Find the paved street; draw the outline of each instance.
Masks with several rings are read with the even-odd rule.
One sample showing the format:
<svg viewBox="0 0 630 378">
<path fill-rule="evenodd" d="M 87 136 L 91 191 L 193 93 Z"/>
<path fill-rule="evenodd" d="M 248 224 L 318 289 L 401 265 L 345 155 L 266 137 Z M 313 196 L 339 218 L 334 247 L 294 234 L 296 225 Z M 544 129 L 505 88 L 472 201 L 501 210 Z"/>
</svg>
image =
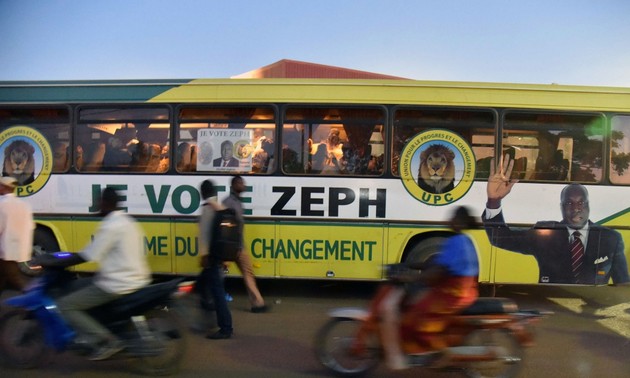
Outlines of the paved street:
<svg viewBox="0 0 630 378">
<path fill-rule="evenodd" d="M 371 283 L 277 280 L 260 280 L 261 290 L 273 307 L 270 313 L 250 314 L 241 280 L 229 279 L 227 285 L 234 299 L 231 305 L 235 327 L 235 338 L 228 340 L 207 340 L 201 334 L 189 333 L 187 353 L 179 377 L 330 377 L 314 358 L 312 343 L 316 331 L 326 320 L 326 310 L 341 306 L 364 306 L 377 286 Z M 555 315 L 542 321 L 537 327 L 537 345 L 527 350 L 525 363 L 520 377 L 627 377 L 630 366 L 628 356 L 630 332 L 629 296 L 630 288 L 574 288 L 519 286 L 507 286 L 497 288 L 497 296 L 513 297 L 523 308 L 532 307 L 554 311 Z M 69 353 L 55 355 L 41 370 L 22 372 L 2 369 L 2 378 L 17 377 L 21 378 L 74 376 L 79 377 L 138 377 L 129 371 L 125 360 L 92 362 Z M 372 376 L 413 377 L 420 373 L 429 377 L 457 377 L 457 374 L 417 368 L 401 373 L 393 373 L 381 366 Z M 196 316 L 196 303 L 187 303 L 184 318 L 194 320 Z"/>
</svg>

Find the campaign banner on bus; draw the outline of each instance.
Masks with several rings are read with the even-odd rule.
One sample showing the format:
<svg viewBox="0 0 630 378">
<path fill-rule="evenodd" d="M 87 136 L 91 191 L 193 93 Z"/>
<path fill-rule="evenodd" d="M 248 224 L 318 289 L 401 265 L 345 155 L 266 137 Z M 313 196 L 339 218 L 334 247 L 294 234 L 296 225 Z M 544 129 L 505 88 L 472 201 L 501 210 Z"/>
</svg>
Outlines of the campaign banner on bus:
<svg viewBox="0 0 630 378">
<path fill-rule="evenodd" d="M 19 125 L 6 129 L 0 133 L 0 156 L 4 156 L 2 171 L 2 176 L 10 176 L 16 179 L 17 183 L 16 194 L 21 197 L 29 196 L 36 193 L 44 187 L 50 178 L 53 162 L 53 155 L 51 147 L 44 135 L 37 130 L 27 126 Z"/>
</svg>

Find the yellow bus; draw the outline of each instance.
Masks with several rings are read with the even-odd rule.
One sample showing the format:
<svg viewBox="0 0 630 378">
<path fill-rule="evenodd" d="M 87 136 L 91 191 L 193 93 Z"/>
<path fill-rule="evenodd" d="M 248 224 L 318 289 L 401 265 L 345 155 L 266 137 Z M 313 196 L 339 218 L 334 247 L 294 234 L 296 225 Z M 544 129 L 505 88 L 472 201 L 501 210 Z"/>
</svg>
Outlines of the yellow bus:
<svg viewBox="0 0 630 378">
<path fill-rule="evenodd" d="M 197 218 L 200 200 L 199 182 L 211 178 L 220 188 L 219 198 L 227 197 L 231 177 L 237 173 L 245 179 L 247 190 L 242 197 L 246 213 L 245 240 L 258 277 L 360 280 L 382 280 L 384 264 L 428 259 L 449 234 L 446 222 L 455 206 L 468 206 L 480 219 L 478 229 L 468 231 L 479 248 L 481 283 L 565 283 L 543 273 L 539 254 L 503 249 L 494 228 L 481 223 L 491 162 L 508 154 L 514 162 L 512 177 L 520 180 L 501 204 L 509 230 L 528 229 L 541 220 L 561 220 L 561 192 L 568 183 L 580 183 L 588 190 L 591 221 L 588 246 L 596 249 L 587 268 L 600 277 L 596 283 L 609 283 L 608 263 L 626 277 L 630 226 L 630 89 L 593 87 L 392 80 L 275 79 L 204 79 L 196 80 L 29 82 L 0 82 L 0 154 L 4 157 L 3 174 L 18 178 L 17 194 L 32 205 L 36 218 L 34 253 L 81 250 L 89 241 L 98 223 L 96 199 L 103 187 L 114 186 L 123 197 L 122 208 L 137 218 L 144 228 L 146 252 L 154 273 L 195 274 L 198 270 Z M 621 255 L 608 254 L 596 228 L 604 226 L 622 237 Z M 556 226 L 536 230 L 540 237 Z"/>
</svg>

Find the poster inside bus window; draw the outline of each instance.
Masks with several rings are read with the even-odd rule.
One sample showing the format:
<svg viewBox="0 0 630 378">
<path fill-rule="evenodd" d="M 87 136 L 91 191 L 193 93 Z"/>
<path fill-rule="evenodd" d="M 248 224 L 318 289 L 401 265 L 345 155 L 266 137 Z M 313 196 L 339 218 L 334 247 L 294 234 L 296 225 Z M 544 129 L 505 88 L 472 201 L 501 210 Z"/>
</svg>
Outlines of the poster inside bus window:
<svg viewBox="0 0 630 378">
<path fill-rule="evenodd" d="M 227 129 L 220 130 L 204 129 L 198 131 L 198 141 L 199 151 L 197 155 L 197 171 L 249 171 L 252 167 L 252 154 L 254 149 L 253 130 L 233 130 Z"/>
</svg>

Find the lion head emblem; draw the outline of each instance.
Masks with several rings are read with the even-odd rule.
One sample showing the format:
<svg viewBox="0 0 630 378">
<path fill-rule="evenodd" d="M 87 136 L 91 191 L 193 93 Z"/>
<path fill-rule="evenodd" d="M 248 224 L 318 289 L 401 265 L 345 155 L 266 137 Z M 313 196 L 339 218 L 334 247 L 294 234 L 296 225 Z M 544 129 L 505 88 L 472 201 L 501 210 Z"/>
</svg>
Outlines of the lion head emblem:
<svg viewBox="0 0 630 378">
<path fill-rule="evenodd" d="M 34 180 L 34 147 L 28 143 L 22 140 L 16 140 L 11 142 L 4 152 L 4 156 L 3 175 L 7 175 L 16 178 L 20 186 L 32 183 Z"/>
<path fill-rule="evenodd" d="M 453 161 L 455 157 L 454 152 L 446 146 L 439 144 L 432 144 L 420 154 L 420 163 L 418 175 L 418 184 L 420 188 L 429 193 L 438 194 L 447 192 L 454 189 L 454 182 L 455 170 Z"/>
</svg>

